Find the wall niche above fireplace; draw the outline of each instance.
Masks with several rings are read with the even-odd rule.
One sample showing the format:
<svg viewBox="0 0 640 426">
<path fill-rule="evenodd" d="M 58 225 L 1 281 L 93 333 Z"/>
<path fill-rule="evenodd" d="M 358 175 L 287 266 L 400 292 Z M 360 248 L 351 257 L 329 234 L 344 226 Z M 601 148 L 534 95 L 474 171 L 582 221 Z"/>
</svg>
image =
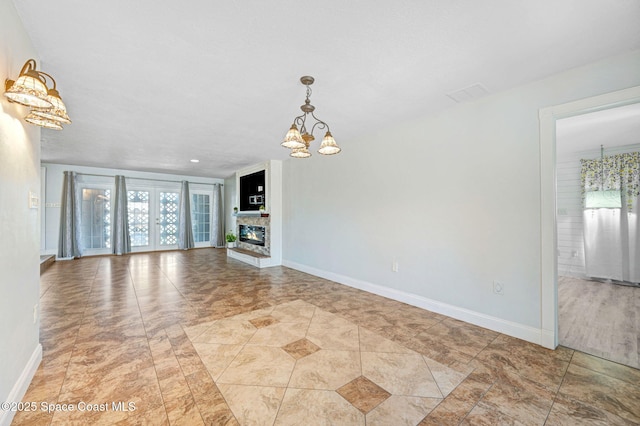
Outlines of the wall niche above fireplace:
<svg viewBox="0 0 640 426">
<path fill-rule="evenodd" d="M 240 211 L 259 211 L 261 206 L 266 206 L 266 196 L 267 198 L 265 179 L 265 170 L 261 170 L 250 174 L 239 176 L 239 185 Z"/>
</svg>

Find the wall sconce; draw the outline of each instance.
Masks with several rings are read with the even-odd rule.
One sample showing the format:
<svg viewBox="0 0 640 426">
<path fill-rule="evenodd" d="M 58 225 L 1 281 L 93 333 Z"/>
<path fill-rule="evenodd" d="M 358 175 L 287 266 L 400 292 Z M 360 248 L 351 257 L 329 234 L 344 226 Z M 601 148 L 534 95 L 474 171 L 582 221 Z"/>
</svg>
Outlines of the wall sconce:
<svg viewBox="0 0 640 426">
<path fill-rule="evenodd" d="M 50 75 L 36 69 L 36 63 L 34 59 L 29 59 L 24 64 L 16 81 L 6 79 L 4 96 L 8 98 L 10 102 L 15 102 L 31 108 L 30 114 L 25 117 L 25 121 L 31 124 L 38 125 L 46 128 L 58 130 L 62 129 L 61 123 L 71 123 L 64 104 L 56 87 L 56 80 Z M 49 89 L 47 86 L 47 78 L 52 82 L 53 88 Z"/>
</svg>

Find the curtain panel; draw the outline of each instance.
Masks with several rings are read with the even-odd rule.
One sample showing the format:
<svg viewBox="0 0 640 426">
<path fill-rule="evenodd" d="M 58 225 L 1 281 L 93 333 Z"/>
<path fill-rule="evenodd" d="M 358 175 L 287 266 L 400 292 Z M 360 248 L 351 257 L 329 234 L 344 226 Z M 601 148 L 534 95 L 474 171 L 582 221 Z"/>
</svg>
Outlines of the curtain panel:
<svg viewBox="0 0 640 426">
<path fill-rule="evenodd" d="M 192 226 L 190 200 L 189 185 L 188 181 L 181 181 L 181 190 L 179 203 L 178 220 L 179 231 L 178 232 L 178 248 L 186 250 L 195 247 Z"/>
<path fill-rule="evenodd" d="M 61 202 L 61 207 L 58 248 L 58 258 L 73 258 L 82 256 L 80 217 L 81 219 L 79 196 L 77 192 L 77 176 L 76 172 L 70 171 L 65 171 L 63 179 L 63 188 Z"/>
<path fill-rule="evenodd" d="M 223 209 L 222 184 L 214 184 L 213 193 L 213 198 L 212 207 L 213 213 L 211 227 L 211 245 L 214 247 L 225 247 L 224 214 Z"/>
<path fill-rule="evenodd" d="M 582 160 L 581 177 L 582 182 L 584 242 L 586 274 L 591 277 L 636 283 L 640 282 L 640 216 L 637 211 L 640 200 L 640 153 L 636 152 L 609 156 L 596 160 Z M 601 208 L 588 208 L 587 195 L 596 194 L 618 196 L 617 209 L 607 199 Z"/>
<path fill-rule="evenodd" d="M 128 195 L 126 187 L 125 177 L 118 174 L 115 178 L 115 195 L 113 201 L 113 215 L 112 238 L 112 253 L 118 255 L 129 253 L 131 250 L 131 244 L 129 231 L 128 210 Z"/>
</svg>

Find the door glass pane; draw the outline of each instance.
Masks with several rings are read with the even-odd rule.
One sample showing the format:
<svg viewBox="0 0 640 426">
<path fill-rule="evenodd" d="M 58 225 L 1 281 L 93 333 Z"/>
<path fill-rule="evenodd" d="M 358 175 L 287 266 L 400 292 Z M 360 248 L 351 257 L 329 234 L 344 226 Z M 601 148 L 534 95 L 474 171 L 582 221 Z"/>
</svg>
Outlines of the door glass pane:
<svg viewBox="0 0 640 426">
<path fill-rule="evenodd" d="M 132 247 L 145 246 L 149 245 L 149 191 L 128 191 L 128 215 L 130 238 Z"/>
<path fill-rule="evenodd" d="M 81 220 L 82 238 L 83 247 L 87 249 L 95 249 L 110 248 L 110 232 L 111 228 L 110 219 L 110 189 L 105 189 L 82 188 Z"/>
<path fill-rule="evenodd" d="M 209 230 L 210 226 L 210 203 L 208 194 L 192 194 L 191 212 L 192 216 L 192 226 L 194 242 L 206 242 L 210 240 L 210 234 Z"/>
<path fill-rule="evenodd" d="M 178 238 L 178 211 L 179 193 L 171 192 L 160 192 L 159 200 L 160 204 L 159 218 L 160 232 L 160 245 L 173 245 L 177 244 Z"/>
</svg>

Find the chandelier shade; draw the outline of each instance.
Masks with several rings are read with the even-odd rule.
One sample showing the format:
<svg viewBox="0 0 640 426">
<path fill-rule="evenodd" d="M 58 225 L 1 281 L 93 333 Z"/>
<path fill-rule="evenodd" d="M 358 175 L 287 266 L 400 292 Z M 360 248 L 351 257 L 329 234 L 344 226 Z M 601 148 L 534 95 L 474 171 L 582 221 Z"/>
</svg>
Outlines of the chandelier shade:
<svg viewBox="0 0 640 426">
<path fill-rule="evenodd" d="M 329 131 L 327 131 L 323 139 L 320 147 L 318 151 L 320 154 L 327 155 L 331 155 L 339 153 L 341 150 L 336 143 L 333 137 Z"/>
<path fill-rule="evenodd" d="M 305 148 L 305 144 L 300 133 L 295 124 L 293 124 L 290 129 L 287 133 L 284 140 L 281 145 L 286 148 L 292 149 L 296 149 Z"/>
<path fill-rule="evenodd" d="M 339 153 L 341 150 L 331 134 L 327 123 L 317 118 L 314 113 L 315 108 L 310 102 L 311 91 L 310 86 L 315 81 L 313 77 L 309 76 L 304 76 L 299 79 L 306 87 L 306 95 L 305 104 L 300 107 L 303 112 L 303 114 L 295 118 L 281 145 L 286 148 L 292 149 L 290 156 L 296 158 L 309 158 L 311 154 L 308 149 L 312 141 L 315 140 L 313 133 L 316 127 L 327 130 L 318 152 L 324 155 L 331 155 Z M 312 124 L 307 122 L 309 116 L 316 121 Z"/>
<path fill-rule="evenodd" d="M 309 152 L 307 147 L 303 147 L 303 148 L 294 148 L 290 154 L 291 157 L 298 158 L 307 158 L 311 156 L 311 153 Z"/>
</svg>

